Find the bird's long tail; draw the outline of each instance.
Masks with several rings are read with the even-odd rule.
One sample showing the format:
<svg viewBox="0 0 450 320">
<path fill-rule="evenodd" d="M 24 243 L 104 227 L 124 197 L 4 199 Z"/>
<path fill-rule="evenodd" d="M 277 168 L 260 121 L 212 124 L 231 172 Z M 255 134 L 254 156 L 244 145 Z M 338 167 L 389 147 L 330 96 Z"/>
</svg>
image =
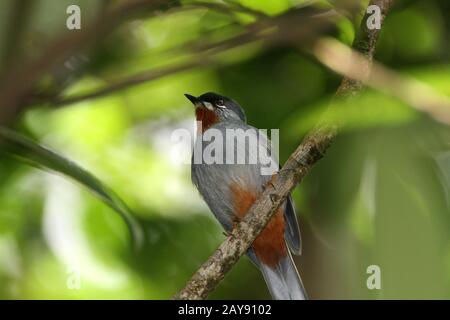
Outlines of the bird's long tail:
<svg viewBox="0 0 450 320">
<path fill-rule="evenodd" d="M 259 266 L 273 299 L 278 300 L 304 300 L 308 299 L 307 295 L 295 265 L 289 252 L 288 255 L 280 259 L 275 267 L 272 267 L 259 262 Z"/>
</svg>

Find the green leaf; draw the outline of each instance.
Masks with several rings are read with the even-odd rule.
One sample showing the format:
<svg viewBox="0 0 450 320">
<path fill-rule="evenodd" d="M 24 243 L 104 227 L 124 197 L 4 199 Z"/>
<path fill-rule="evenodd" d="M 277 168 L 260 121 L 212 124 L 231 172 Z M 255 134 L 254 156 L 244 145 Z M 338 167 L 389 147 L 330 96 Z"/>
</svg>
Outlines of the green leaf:
<svg viewBox="0 0 450 320">
<path fill-rule="evenodd" d="M 143 237 L 143 233 L 139 225 L 133 217 L 131 211 L 123 201 L 111 190 L 93 175 L 70 160 L 7 128 L 0 127 L 0 141 L 1 147 L 0 151 L 25 163 L 43 170 L 49 170 L 63 174 L 77 181 L 87 188 L 111 208 L 117 212 L 125 222 L 131 234 L 134 248 L 138 249 L 142 245 Z"/>
</svg>

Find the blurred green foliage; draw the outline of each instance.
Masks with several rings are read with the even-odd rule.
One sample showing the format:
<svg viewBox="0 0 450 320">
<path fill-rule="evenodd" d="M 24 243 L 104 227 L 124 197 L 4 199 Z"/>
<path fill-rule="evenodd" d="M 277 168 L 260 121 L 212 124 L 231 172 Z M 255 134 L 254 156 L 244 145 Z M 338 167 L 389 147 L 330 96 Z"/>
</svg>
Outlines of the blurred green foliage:
<svg viewBox="0 0 450 320">
<path fill-rule="evenodd" d="M 265 47 L 257 43 L 231 50 L 220 56 L 224 63 L 177 73 L 100 98 L 58 108 L 48 104 L 37 105 L 24 114 L 16 128 L 41 143 L 77 162 L 117 192 L 131 208 L 145 233 L 144 247 L 138 252 L 132 250 L 126 226 L 112 210 L 81 187 L 57 175 L 36 170 L 4 156 L 0 162 L 0 299 L 54 298 L 67 299 L 108 298 L 133 299 L 167 299 L 183 286 L 189 277 L 224 239 L 220 228 L 190 182 L 190 166 L 177 161 L 180 151 L 170 138 L 173 129 L 194 126 L 193 109 L 182 93 L 200 94 L 207 91 L 216 91 L 237 100 L 246 110 L 248 121 L 258 128 L 280 128 L 280 149 L 282 162 L 287 158 L 329 104 L 333 103 L 331 115 L 345 126 L 327 154 L 294 192 L 303 236 L 303 255 L 295 258 L 310 298 L 372 299 L 379 298 L 450 298 L 450 132 L 448 128 L 415 111 L 399 100 L 368 89 L 359 96 L 344 102 L 331 99 L 341 79 L 309 55 L 288 47 Z M 255 18 L 245 12 L 232 15 L 205 8 L 182 7 L 153 15 L 135 17 L 98 43 L 74 78 L 64 76 L 56 69 L 44 87 L 66 82 L 65 97 L 93 91 L 109 83 L 136 73 L 188 60 L 193 55 L 186 44 L 192 41 L 219 40 L 238 34 Z M 399 2 L 383 28 L 376 56 L 378 60 L 397 71 L 419 79 L 450 96 L 450 62 L 449 57 L 450 29 L 448 0 L 404 1 Z M 92 21 L 109 1 L 75 1 L 35 0 L 16 48 L 22 59 L 30 59 L 39 54 L 54 37 L 65 32 L 66 6 L 73 3 L 80 5 L 84 24 Z M 242 258 L 210 298 L 269 298 L 263 279 L 247 258 Z M 264 1 L 240 0 L 240 4 L 272 16 L 282 13 L 305 1 Z M 2 57 L 8 45 L 8 17 L 14 5 L 13 0 L 0 2 L 0 46 Z M 359 22 L 341 18 L 331 34 L 347 44 L 351 42 Z M 372 264 L 381 266 L 382 290 L 368 290 L 366 268 Z"/>
</svg>

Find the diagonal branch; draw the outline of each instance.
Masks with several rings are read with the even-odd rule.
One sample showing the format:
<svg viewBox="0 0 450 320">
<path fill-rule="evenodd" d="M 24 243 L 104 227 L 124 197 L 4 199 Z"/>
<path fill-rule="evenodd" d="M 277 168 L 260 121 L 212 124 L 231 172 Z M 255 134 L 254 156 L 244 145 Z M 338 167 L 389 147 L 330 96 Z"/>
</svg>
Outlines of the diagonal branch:
<svg viewBox="0 0 450 320">
<path fill-rule="evenodd" d="M 418 111 L 424 112 L 437 121 L 445 124 L 450 125 L 450 98 L 436 90 L 424 82 L 420 81 L 408 76 L 403 75 L 394 71 L 375 61 L 372 62 L 371 71 L 368 75 L 360 72 L 361 66 L 365 64 L 366 59 L 363 55 L 332 39 L 322 39 L 317 42 L 312 51 L 316 58 L 332 70 L 346 77 L 357 80 L 367 86 L 390 95 L 399 99 Z"/>
<path fill-rule="evenodd" d="M 337 126 L 330 124 L 322 123 L 309 134 L 289 158 L 283 167 L 262 194 L 253 205 L 243 220 L 233 230 L 223 243 L 192 277 L 184 288 L 175 295 L 173 299 L 205 299 L 216 287 L 224 277 L 227 272 L 233 267 L 263 229 L 290 192 L 306 175 L 317 161 L 321 159 L 337 134 Z M 366 64 L 361 68 L 361 72 L 368 75 L 380 29 L 368 30 L 366 26 L 367 14 L 362 19 L 361 25 L 353 45 L 354 49 L 366 56 Z M 362 85 L 360 81 L 344 78 L 337 92 L 337 96 L 342 97 L 355 94 L 361 89 Z M 379 5 L 383 21 L 394 0 L 371 0 L 369 5 Z"/>
</svg>

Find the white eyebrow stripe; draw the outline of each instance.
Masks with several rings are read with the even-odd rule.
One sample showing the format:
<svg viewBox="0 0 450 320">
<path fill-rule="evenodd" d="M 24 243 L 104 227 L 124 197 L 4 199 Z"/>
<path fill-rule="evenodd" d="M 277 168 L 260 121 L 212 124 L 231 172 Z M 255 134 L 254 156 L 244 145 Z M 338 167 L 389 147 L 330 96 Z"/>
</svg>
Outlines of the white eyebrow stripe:
<svg viewBox="0 0 450 320">
<path fill-rule="evenodd" d="M 203 102 L 204 106 L 208 109 L 212 111 L 214 110 L 212 109 L 214 109 L 212 104 L 208 102 Z"/>
<path fill-rule="evenodd" d="M 226 108 L 226 106 L 224 105 L 215 105 L 219 108 Z"/>
</svg>

